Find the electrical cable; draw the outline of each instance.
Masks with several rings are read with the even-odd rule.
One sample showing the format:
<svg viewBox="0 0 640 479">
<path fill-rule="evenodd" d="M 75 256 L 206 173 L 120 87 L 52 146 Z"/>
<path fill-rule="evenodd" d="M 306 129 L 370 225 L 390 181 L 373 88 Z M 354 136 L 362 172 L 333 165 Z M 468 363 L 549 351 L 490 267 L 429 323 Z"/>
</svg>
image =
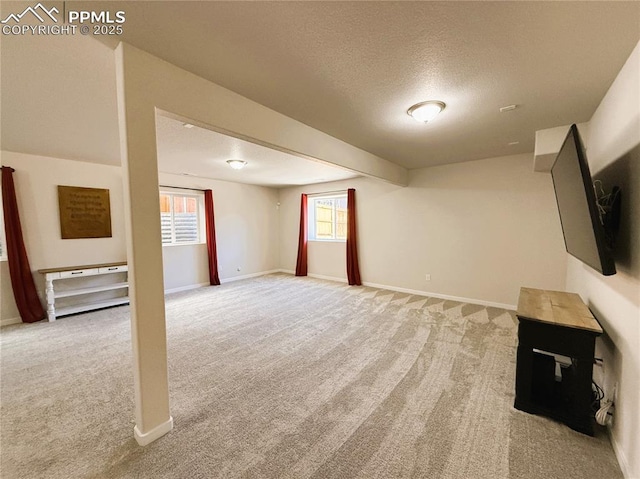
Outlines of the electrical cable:
<svg viewBox="0 0 640 479">
<path fill-rule="evenodd" d="M 611 415 L 610 410 L 613 406 L 613 403 L 610 401 L 605 401 L 603 405 L 600 408 L 595 414 L 595 418 L 597 423 L 603 426 L 608 425 L 609 421 L 609 416 Z"/>
<path fill-rule="evenodd" d="M 594 381 L 592 381 L 593 386 L 595 387 L 595 392 L 594 390 L 595 395 L 594 402 L 598 402 L 604 398 L 604 392 L 602 388 Z"/>
<path fill-rule="evenodd" d="M 604 391 L 595 381 L 592 381 L 593 387 L 594 399 L 592 403 L 592 408 L 595 412 L 595 419 L 598 424 L 605 426 L 609 424 L 609 417 L 613 415 L 609 410 L 614 406 L 612 401 L 608 400 L 601 403 L 605 396 Z"/>
</svg>

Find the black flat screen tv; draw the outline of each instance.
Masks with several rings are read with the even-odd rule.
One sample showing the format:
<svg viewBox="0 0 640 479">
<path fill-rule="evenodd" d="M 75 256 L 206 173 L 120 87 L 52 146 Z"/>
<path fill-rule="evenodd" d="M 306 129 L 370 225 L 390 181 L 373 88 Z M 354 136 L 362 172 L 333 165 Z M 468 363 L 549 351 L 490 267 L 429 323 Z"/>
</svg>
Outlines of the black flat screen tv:
<svg viewBox="0 0 640 479">
<path fill-rule="evenodd" d="M 607 244 L 604 228 L 599 211 L 593 184 L 581 139 L 575 123 L 569 131 L 551 170 L 556 198 L 567 252 L 576 258 L 602 274 L 608 276 L 616 273 L 615 264 L 612 253 Z"/>
</svg>

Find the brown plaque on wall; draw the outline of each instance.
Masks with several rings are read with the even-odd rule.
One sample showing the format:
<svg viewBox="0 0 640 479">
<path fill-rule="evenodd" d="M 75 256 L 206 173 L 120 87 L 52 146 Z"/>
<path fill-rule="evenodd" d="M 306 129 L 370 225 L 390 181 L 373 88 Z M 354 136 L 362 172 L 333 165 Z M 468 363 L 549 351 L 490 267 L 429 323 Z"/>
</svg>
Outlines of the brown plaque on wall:
<svg viewBox="0 0 640 479">
<path fill-rule="evenodd" d="M 58 192 L 61 232 L 62 239 L 93 238 L 111 237 L 110 197 L 108 189 L 102 189 L 66 186 L 58 186 Z"/>
</svg>

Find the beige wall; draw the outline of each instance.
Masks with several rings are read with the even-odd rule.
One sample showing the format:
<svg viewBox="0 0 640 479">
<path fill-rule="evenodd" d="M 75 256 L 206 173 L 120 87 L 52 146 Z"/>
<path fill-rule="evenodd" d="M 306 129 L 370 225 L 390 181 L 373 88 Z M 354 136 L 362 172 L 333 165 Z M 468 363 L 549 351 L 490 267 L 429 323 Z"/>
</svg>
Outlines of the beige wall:
<svg viewBox="0 0 640 479">
<path fill-rule="evenodd" d="M 360 264 L 363 282 L 507 306 L 515 306 L 520 286 L 559 289 L 563 288 L 566 264 L 563 240 L 550 175 L 532 172 L 532 154 L 525 154 L 410 171 L 410 186 L 403 188 L 364 178 L 309 187 L 280 190 L 281 214 L 280 252 L 282 269 L 295 270 L 300 192 L 312 193 L 354 187 L 357 196 Z M 344 243 L 309 243 L 309 273 L 345 278 Z M 431 281 L 425 281 L 425 274 L 431 274 Z"/>
<path fill-rule="evenodd" d="M 620 463 L 629 478 L 640 477 L 640 329 L 640 44 L 638 44 L 594 114 L 588 126 L 589 130 L 586 152 L 593 176 L 603 181 L 608 190 L 615 184 L 622 188 L 622 210 L 620 231 L 614 254 L 618 274 L 608 277 L 603 276 L 573 258 L 569 258 L 566 289 L 579 293 L 592 310 L 606 332 L 598 343 L 598 354 L 604 358 L 604 372 L 598 367 L 595 372 L 597 377 L 603 377 L 606 396 L 612 397 L 614 385 L 618 384 L 612 439 Z"/>
<path fill-rule="evenodd" d="M 109 262 L 126 260 L 122 196 L 122 183 L 120 168 L 116 167 L 54 158 L 2 151 L 2 163 L 15 169 L 14 177 L 23 233 L 32 271 L 47 268 Z M 61 239 L 58 205 L 57 185 L 77 186 L 109 189 L 110 195 L 112 226 L 112 238 L 78 239 Z"/>
<path fill-rule="evenodd" d="M 218 251 L 218 263 L 219 275 L 222 282 L 249 275 L 275 270 L 279 268 L 277 190 L 271 188 L 207 179 L 187 177 L 160 173 L 160 184 L 213 190 L 216 221 L 216 240 Z M 165 290 L 174 290 L 205 283 L 209 284 L 207 251 L 206 244 L 194 246 L 167 246 L 163 248 L 165 283 Z"/>
</svg>

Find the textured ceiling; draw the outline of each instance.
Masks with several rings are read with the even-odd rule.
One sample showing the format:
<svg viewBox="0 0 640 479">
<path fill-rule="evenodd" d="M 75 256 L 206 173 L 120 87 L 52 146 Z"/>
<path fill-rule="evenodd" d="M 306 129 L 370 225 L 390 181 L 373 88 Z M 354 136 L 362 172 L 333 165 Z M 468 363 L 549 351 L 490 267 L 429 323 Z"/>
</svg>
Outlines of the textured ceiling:
<svg viewBox="0 0 640 479">
<path fill-rule="evenodd" d="M 119 37 L 2 38 L 2 142 L 5 149 L 117 164 L 119 155 L 113 47 L 120 39 L 275 110 L 390 161 L 413 168 L 533 151 L 534 131 L 588 120 L 640 37 L 640 2 L 127 2 L 66 2 L 65 9 L 126 11 L 124 34 Z M 417 123 L 405 114 L 409 105 L 431 98 L 448 103 L 439 119 L 427 125 Z M 502 114 L 498 108 L 514 103 L 519 108 Z M 2 12 L 13 8 L 3 1 Z"/>
<path fill-rule="evenodd" d="M 236 2 L 152 3 L 140 2 L 126 6 L 127 20 L 123 40 L 300 121 L 386 159 L 411 168 L 532 151 L 535 130 L 588 120 L 640 37 L 640 3 L 634 2 Z M 405 112 L 411 104 L 429 99 L 443 100 L 448 106 L 439 119 L 428 125 L 415 123 Z M 517 103 L 517 110 L 500 114 L 499 107 Z"/>
</svg>

